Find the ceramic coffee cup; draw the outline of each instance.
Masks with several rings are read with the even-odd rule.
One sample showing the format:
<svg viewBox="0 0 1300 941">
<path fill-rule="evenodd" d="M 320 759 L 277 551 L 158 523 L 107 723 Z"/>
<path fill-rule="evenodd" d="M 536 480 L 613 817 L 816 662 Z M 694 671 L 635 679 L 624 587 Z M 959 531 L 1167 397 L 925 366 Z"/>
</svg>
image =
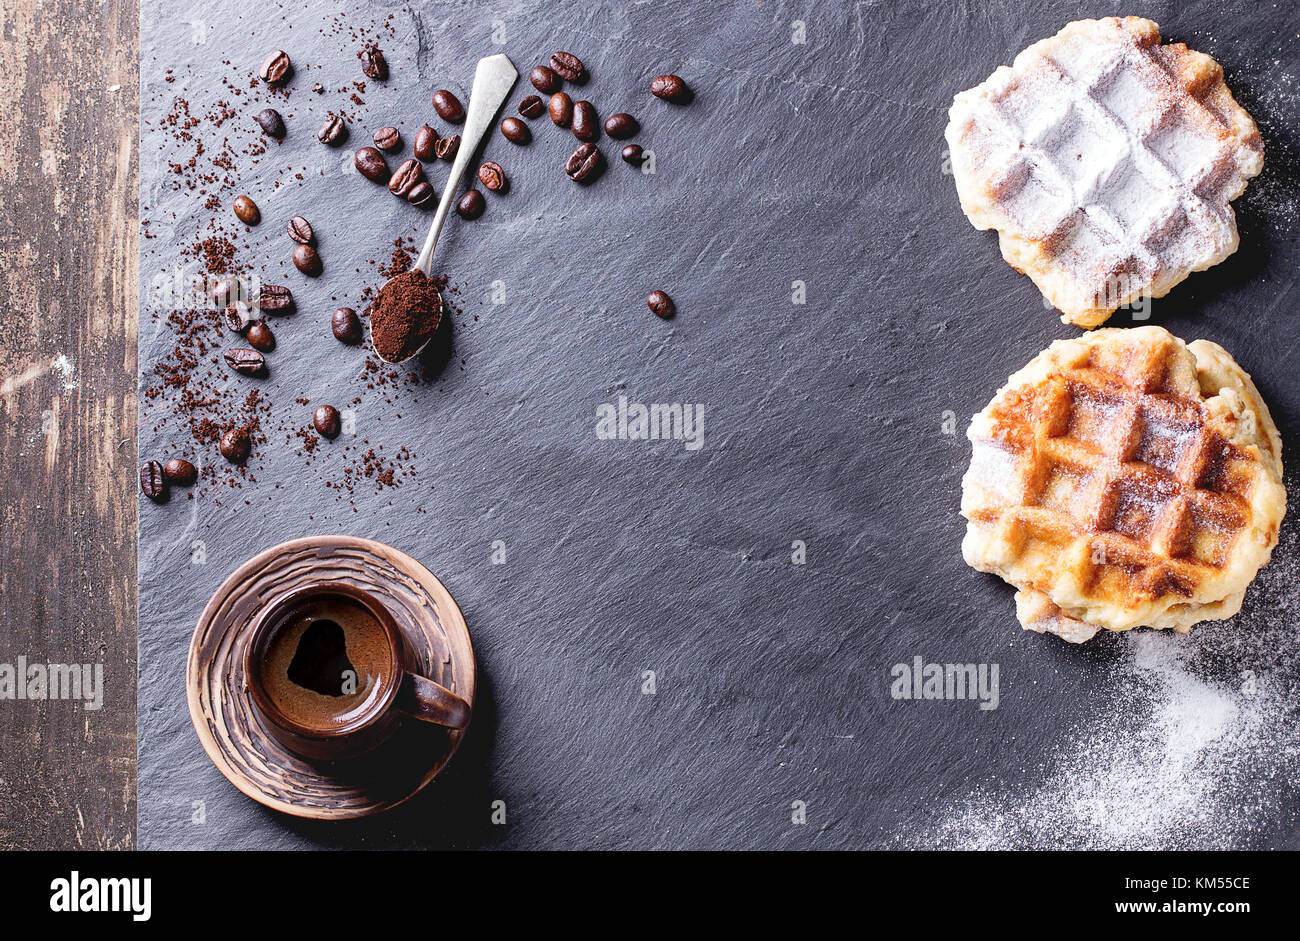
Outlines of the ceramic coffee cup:
<svg viewBox="0 0 1300 941">
<path fill-rule="evenodd" d="M 258 616 L 244 654 L 244 674 L 255 712 L 267 732 L 287 748 L 308 759 L 333 760 L 359 756 L 383 743 L 407 717 L 457 730 L 467 727 L 472 709 L 465 700 L 417 672 L 414 654 L 390 613 L 375 595 L 342 582 L 309 584 L 277 600 Z"/>
</svg>

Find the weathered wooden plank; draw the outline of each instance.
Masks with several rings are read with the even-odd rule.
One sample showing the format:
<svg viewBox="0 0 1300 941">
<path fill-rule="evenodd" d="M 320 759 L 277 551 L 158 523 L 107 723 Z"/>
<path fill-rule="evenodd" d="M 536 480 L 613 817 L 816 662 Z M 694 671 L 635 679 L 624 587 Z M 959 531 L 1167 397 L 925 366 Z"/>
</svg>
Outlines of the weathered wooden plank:
<svg viewBox="0 0 1300 941">
<path fill-rule="evenodd" d="M 99 2 L 5 0 L 0 12 L 0 260 L 0 663 L 103 664 L 104 707 L 88 711 L 81 702 L 0 700 L 0 848 L 124 848 L 134 845 L 135 732 L 136 400 L 138 137 L 138 3 L 134 0 Z"/>
</svg>

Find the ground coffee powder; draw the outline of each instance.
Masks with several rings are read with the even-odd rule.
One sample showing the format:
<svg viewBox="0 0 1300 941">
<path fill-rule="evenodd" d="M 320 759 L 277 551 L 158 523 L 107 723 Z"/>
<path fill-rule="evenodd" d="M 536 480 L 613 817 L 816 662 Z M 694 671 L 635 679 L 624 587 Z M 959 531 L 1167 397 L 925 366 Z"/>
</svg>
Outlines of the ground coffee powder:
<svg viewBox="0 0 1300 941">
<path fill-rule="evenodd" d="M 442 302 L 437 281 L 430 279 L 416 268 L 395 276 L 382 287 L 369 311 L 372 336 L 376 350 L 386 361 L 399 362 L 409 357 L 419 350 L 439 327 L 442 311 Z"/>
</svg>

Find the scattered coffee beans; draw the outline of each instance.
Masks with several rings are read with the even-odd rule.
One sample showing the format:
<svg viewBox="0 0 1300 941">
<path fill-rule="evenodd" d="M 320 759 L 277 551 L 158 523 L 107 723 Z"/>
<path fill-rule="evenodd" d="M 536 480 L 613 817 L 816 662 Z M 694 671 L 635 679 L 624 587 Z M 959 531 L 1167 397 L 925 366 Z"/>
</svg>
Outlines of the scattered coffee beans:
<svg viewBox="0 0 1300 941">
<path fill-rule="evenodd" d="M 449 137 L 440 139 L 436 143 L 435 148 L 436 156 L 440 159 L 447 161 L 451 161 L 455 159 L 460 145 L 461 139 L 460 135 L 454 134 Z"/>
<path fill-rule="evenodd" d="M 440 89 L 433 94 L 432 103 L 435 110 L 444 120 L 453 123 L 461 123 L 465 117 L 465 109 L 457 97 L 450 90 Z"/>
<path fill-rule="evenodd" d="M 661 99 L 675 103 L 684 103 L 690 98 L 690 90 L 682 78 L 674 74 L 653 77 L 650 88 L 652 95 Z"/>
<path fill-rule="evenodd" d="M 251 441 L 248 431 L 242 428 L 232 428 L 223 434 L 220 440 L 219 449 L 223 457 L 233 464 L 242 464 L 248 457 L 251 452 Z"/>
<path fill-rule="evenodd" d="M 542 113 L 545 107 L 540 96 L 536 95 L 529 95 L 520 101 L 518 107 L 519 113 L 525 117 L 531 119 L 536 117 Z"/>
<path fill-rule="evenodd" d="M 256 120 L 265 134 L 273 138 L 281 139 L 285 136 L 286 130 L 281 116 L 275 109 L 266 109 L 256 114 Z"/>
<path fill-rule="evenodd" d="M 262 353 L 252 349 L 240 348 L 236 348 L 225 351 L 224 356 L 225 361 L 230 368 L 244 375 L 253 376 L 261 375 L 265 371 L 266 365 L 265 358 Z"/>
<path fill-rule="evenodd" d="M 361 341 L 363 330 L 361 321 L 354 309 L 346 307 L 335 309 L 331 318 L 331 327 L 334 337 L 344 343 L 352 345 Z"/>
<path fill-rule="evenodd" d="M 519 119 L 512 116 L 504 119 L 500 125 L 501 133 L 512 143 L 522 146 L 531 142 L 531 133 L 527 125 Z"/>
<path fill-rule="evenodd" d="M 637 144 L 629 144 L 622 149 L 621 156 L 624 161 L 635 166 L 640 166 L 644 160 L 644 155 L 643 148 Z"/>
<path fill-rule="evenodd" d="M 457 213 L 463 218 L 469 220 L 475 219 L 482 215 L 486 207 L 486 202 L 481 192 L 476 189 L 468 189 L 457 203 Z"/>
<path fill-rule="evenodd" d="M 425 125 L 417 131 L 413 148 L 414 155 L 421 160 L 428 161 L 434 159 L 436 155 L 436 146 L 439 138 L 433 128 Z"/>
<path fill-rule="evenodd" d="M 246 333 L 246 339 L 254 349 L 263 353 L 272 351 L 275 347 L 276 343 L 273 333 L 264 321 L 258 320 L 251 324 Z"/>
<path fill-rule="evenodd" d="M 249 196 L 241 195 L 234 200 L 233 209 L 236 216 L 247 225 L 256 225 L 261 221 L 260 211 L 255 202 Z"/>
<path fill-rule="evenodd" d="M 223 312 L 223 319 L 227 328 L 234 332 L 242 334 L 247 331 L 255 318 L 251 308 L 243 301 L 236 301 L 225 308 Z"/>
<path fill-rule="evenodd" d="M 407 201 L 416 207 L 423 209 L 432 206 L 436 200 L 436 193 L 432 185 L 426 180 L 421 180 L 414 185 L 406 195 Z"/>
<path fill-rule="evenodd" d="M 507 179 L 500 165 L 492 161 L 485 161 L 478 171 L 478 178 L 486 189 L 493 192 L 504 192 L 507 186 Z"/>
<path fill-rule="evenodd" d="M 599 174 L 603 160 L 601 153 L 593 143 L 584 143 L 573 152 L 566 162 L 565 171 L 570 178 L 581 184 L 587 184 L 596 178 Z"/>
<path fill-rule="evenodd" d="M 281 313 L 287 313 L 293 308 L 294 300 L 290 289 L 282 285 L 268 284 L 262 286 L 257 306 L 264 312 Z"/>
<path fill-rule="evenodd" d="M 581 100 L 573 104 L 572 131 L 579 140 L 593 142 L 599 138 L 600 128 L 596 109 L 589 101 Z"/>
<path fill-rule="evenodd" d="M 376 47 L 370 47 L 363 50 L 360 56 L 363 72 L 369 78 L 381 81 L 387 79 L 388 71 L 386 60 L 381 50 Z"/>
<path fill-rule="evenodd" d="M 291 69 L 291 62 L 289 56 L 282 50 L 275 50 L 263 62 L 259 70 L 259 75 L 262 80 L 271 85 L 279 85 L 286 81 Z"/>
<path fill-rule="evenodd" d="M 305 244 L 299 244 L 292 253 L 292 260 L 294 264 L 302 273 L 312 277 L 318 276 L 322 273 L 323 267 L 319 254 L 313 246 Z"/>
<path fill-rule="evenodd" d="M 172 458 L 162 467 L 168 482 L 181 486 L 190 486 L 197 480 L 197 470 L 194 464 L 187 460 L 180 458 Z"/>
<path fill-rule="evenodd" d="M 538 65 L 531 70 L 530 81 L 537 90 L 543 94 L 550 95 L 558 92 L 563 82 L 553 69 L 544 65 Z"/>
<path fill-rule="evenodd" d="M 625 113 L 616 113 L 606 120 L 604 126 L 606 133 L 612 138 L 620 140 L 633 136 L 639 131 L 639 124 L 632 115 Z"/>
<path fill-rule="evenodd" d="M 563 51 L 553 53 L 549 60 L 550 68 L 562 78 L 571 82 L 581 82 L 586 76 L 585 67 L 580 59 L 571 53 Z"/>
<path fill-rule="evenodd" d="M 331 405 L 321 405 L 314 411 L 313 422 L 316 431 L 327 439 L 332 439 L 338 436 L 341 430 L 341 418 L 339 410 Z"/>
<path fill-rule="evenodd" d="M 548 112 L 554 124 L 561 127 L 568 127 L 571 123 L 573 112 L 573 103 L 569 95 L 563 92 L 558 92 L 550 98 L 548 105 Z"/>
<path fill-rule="evenodd" d="M 376 147 L 385 152 L 393 152 L 400 148 L 401 144 L 401 139 L 399 131 L 395 127 L 387 126 L 380 129 L 373 134 L 373 140 Z"/>
<path fill-rule="evenodd" d="M 409 158 L 402 163 L 392 175 L 387 186 L 394 195 L 405 198 L 416 185 L 424 179 L 423 169 L 419 161 L 414 158 Z"/>
<path fill-rule="evenodd" d="M 168 485 L 163 466 L 159 461 L 148 461 L 141 465 L 140 472 L 140 487 L 146 497 L 157 502 L 164 502 L 168 493 Z"/>
<path fill-rule="evenodd" d="M 388 166 L 382 154 L 374 147 L 364 147 L 357 150 L 354 156 L 354 164 L 359 173 L 367 179 L 373 182 L 384 183 L 388 181 L 390 174 Z"/>
<path fill-rule="evenodd" d="M 287 233 L 292 240 L 301 244 L 311 244 L 314 240 L 314 232 L 311 225 L 303 216 L 293 216 L 286 226 Z"/>
<path fill-rule="evenodd" d="M 318 132 L 318 140 L 330 146 L 339 146 L 346 135 L 346 124 L 340 116 L 331 114 L 321 126 Z"/>
<path fill-rule="evenodd" d="M 648 295 L 647 303 L 652 312 L 661 318 L 666 319 L 673 317 L 675 310 L 675 305 L 669 296 L 661 290 L 655 290 Z"/>
</svg>

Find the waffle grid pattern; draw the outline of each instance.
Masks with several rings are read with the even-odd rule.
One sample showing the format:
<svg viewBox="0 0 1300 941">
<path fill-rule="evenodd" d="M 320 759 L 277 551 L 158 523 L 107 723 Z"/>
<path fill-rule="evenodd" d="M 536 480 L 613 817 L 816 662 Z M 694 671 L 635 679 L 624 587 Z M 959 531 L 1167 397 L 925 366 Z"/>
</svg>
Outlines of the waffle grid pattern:
<svg viewBox="0 0 1300 941">
<path fill-rule="evenodd" d="M 1175 595 L 1190 600 L 1205 579 L 1225 567 L 1236 538 L 1248 527 L 1252 512 L 1247 498 L 1256 467 L 1204 422 L 1200 404 L 1163 388 L 1171 349 L 1138 349 L 1122 374 L 1089 363 L 1060 371 L 1025 399 L 1012 398 L 991 413 L 995 438 L 980 445 L 1008 451 L 1015 469 L 1006 504 L 978 509 L 971 520 L 995 525 L 990 544 L 997 547 L 998 565 L 1008 568 L 1039 563 L 1052 580 L 1068 576 L 1084 595 L 1102 597 L 1136 596 L 1153 600 Z"/>
</svg>

